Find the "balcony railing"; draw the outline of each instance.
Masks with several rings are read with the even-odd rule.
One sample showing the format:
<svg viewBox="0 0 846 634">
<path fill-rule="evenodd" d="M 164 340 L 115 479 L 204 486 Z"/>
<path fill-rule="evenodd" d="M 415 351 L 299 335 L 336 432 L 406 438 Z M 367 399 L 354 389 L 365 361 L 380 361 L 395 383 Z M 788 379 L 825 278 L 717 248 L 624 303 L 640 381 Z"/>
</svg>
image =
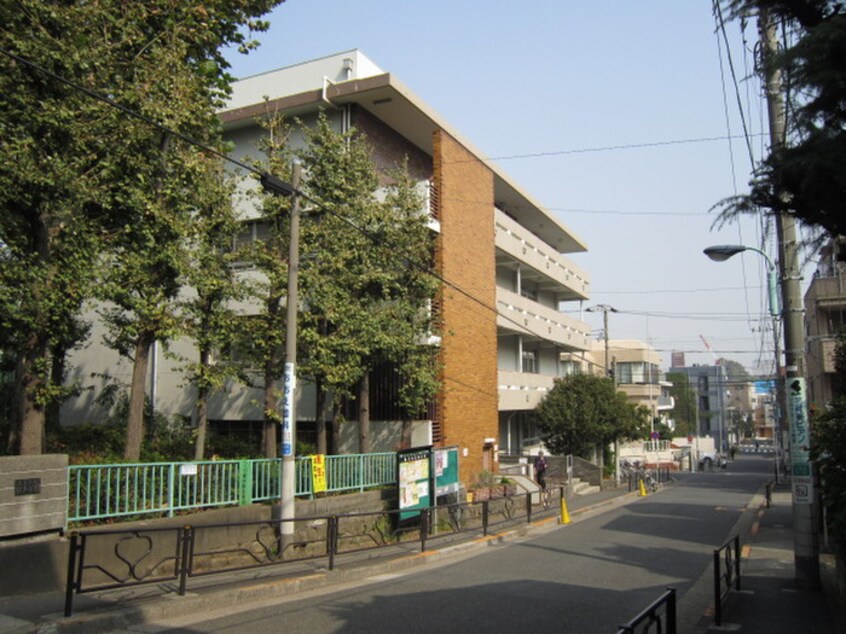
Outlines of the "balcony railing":
<svg viewBox="0 0 846 634">
<path fill-rule="evenodd" d="M 499 327 L 526 335 L 553 342 L 569 349 L 586 350 L 590 347 L 589 326 L 585 323 L 505 289 L 497 288 L 497 307 L 499 316 L 497 322 Z"/>
<path fill-rule="evenodd" d="M 499 210 L 496 210 L 496 247 L 513 258 L 560 285 L 564 294 L 572 296 L 572 300 L 589 298 L 590 283 L 587 274 L 550 246 Z"/>
</svg>

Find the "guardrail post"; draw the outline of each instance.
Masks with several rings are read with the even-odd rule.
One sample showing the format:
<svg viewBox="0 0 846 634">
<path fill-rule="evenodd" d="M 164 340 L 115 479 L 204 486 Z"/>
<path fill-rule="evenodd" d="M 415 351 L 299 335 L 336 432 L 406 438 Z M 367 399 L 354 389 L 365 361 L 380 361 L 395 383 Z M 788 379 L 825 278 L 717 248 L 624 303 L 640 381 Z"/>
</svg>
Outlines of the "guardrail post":
<svg viewBox="0 0 846 634">
<path fill-rule="evenodd" d="M 487 537 L 488 521 L 488 511 L 489 513 L 488 505 L 488 501 L 486 500 L 482 502 L 482 515 L 483 535 Z"/>
<path fill-rule="evenodd" d="M 667 619 L 666 628 L 667 634 L 676 634 L 677 630 L 676 593 L 676 588 L 668 588 L 668 592 L 669 592 L 666 609 L 666 615 Z"/>
<path fill-rule="evenodd" d="M 532 502 L 531 498 L 532 494 L 527 492 L 526 497 L 526 505 L 527 523 L 531 523 L 532 519 Z"/>
<path fill-rule="evenodd" d="M 430 517 L 428 508 L 422 508 L 420 516 L 420 528 L 421 552 L 426 552 L 426 543 L 427 535 L 429 531 L 429 517 Z"/>
<path fill-rule="evenodd" d="M 337 515 L 328 516 L 327 535 L 327 544 L 328 566 L 329 570 L 334 570 L 334 565 L 335 555 L 337 551 L 338 527 L 339 522 Z"/>
<path fill-rule="evenodd" d="M 238 461 L 239 478 L 238 476 L 239 506 L 246 506 L 252 503 L 253 491 L 253 482 L 252 461 L 243 459 Z"/>
<path fill-rule="evenodd" d="M 713 555 L 714 573 L 714 592 L 715 614 L 715 625 L 719 627 L 722 623 L 722 610 L 721 605 L 722 601 L 721 592 L 721 577 L 720 554 L 720 550 L 715 550 Z"/>
<path fill-rule="evenodd" d="M 187 580 L 190 568 L 190 561 L 192 556 L 194 539 L 193 528 L 189 525 L 179 528 L 180 551 L 179 582 L 179 588 L 178 592 L 179 596 L 184 596 L 186 592 Z"/>
<path fill-rule="evenodd" d="M 741 581 L 740 558 L 740 544 L 739 535 L 735 537 L 735 578 L 735 588 L 738 592 L 741 588 Z"/>
<path fill-rule="evenodd" d="M 76 562 L 78 551 L 78 542 L 79 538 L 76 533 L 72 533 L 70 539 L 66 586 L 64 613 L 65 618 L 72 616 L 73 599 L 73 595 L 77 585 L 76 576 Z"/>
<path fill-rule="evenodd" d="M 176 466 L 175 463 L 170 463 L 168 467 L 168 506 L 167 517 L 173 517 L 174 513 L 174 499 L 175 477 L 175 470 Z"/>
</svg>

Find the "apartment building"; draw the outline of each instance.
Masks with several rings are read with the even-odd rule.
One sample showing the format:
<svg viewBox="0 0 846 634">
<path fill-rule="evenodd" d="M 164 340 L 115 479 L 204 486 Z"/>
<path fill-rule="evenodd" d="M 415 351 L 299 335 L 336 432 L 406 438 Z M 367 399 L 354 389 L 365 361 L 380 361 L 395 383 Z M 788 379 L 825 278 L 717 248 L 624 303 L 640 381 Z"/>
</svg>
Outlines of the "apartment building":
<svg viewBox="0 0 846 634">
<path fill-rule="evenodd" d="M 725 367 L 720 365 L 694 365 L 690 366 L 671 367 L 670 372 L 684 374 L 688 377 L 690 389 L 695 393 L 697 406 L 698 435 L 712 437 L 718 450 L 726 449 L 729 441 L 729 421 L 727 416 L 728 386 L 728 378 Z"/>
<path fill-rule="evenodd" d="M 818 265 L 804 297 L 806 337 L 806 374 L 808 402 L 810 406 L 822 408 L 829 404 L 835 396 L 846 388 L 835 370 L 834 355 L 837 334 L 846 328 L 846 236 L 828 241 L 821 250 Z"/>
<path fill-rule="evenodd" d="M 497 453 L 505 439 L 525 436 L 524 422 L 561 371 L 560 354 L 590 349 L 589 326 L 560 312 L 561 303 L 587 299 L 590 284 L 586 273 L 562 254 L 586 250 L 579 238 L 473 146 L 392 74 L 384 71 L 359 51 L 351 50 L 243 79 L 234 84 L 232 97 L 220 115 L 235 158 L 256 157 L 263 130 L 257 120 L 271 112 L 312 125 L 322 111 L 336 131 L 354 129 L 368 137 L 377 169 L 387 170 L 406 160 L 409 172 L 425 193 L 430 229 L 437 233 L 435 260 L 438 272 L 446 282 L 437 301 L 442 337 L 431 344 L 439 346 L 442 390 L 426 421 L 413 421 L 412 445 L 459 446 L 462 479 L 470 479 L 482 470 L 497 471 Z M 226 393 L 215 395 L 210 404 L 210 425 L 245 431 L 259 426 L 262 416 L 258 391 L 233 384 Z M 193 393 L 180 385 L 178 368 L 160 354 L 149 379 L 157 410 L 168 416 L 193 417 Z M 104 359 L 104 350 L 79 350 L 73 362 L 85 367 L 80 376 L 105 366 L 113 376 L 128 377 L 129 365 L 117 359 Z M 385 417 L 371 421 L 374 451 L 392 451 L 400 446 L 399 421 Z M 305 430 L 314 419 L 314 392 L 311 386 L 298 384 L 297 403 L 298 427 Z M 339 423 L 339 451 L 356 451 L 356 420 Z M 96 385 L 66 407 L 69 418 L 95 408 Z M 259 236 L 258 212 L 245 203 L 240 211 L 248 229 Z M 295 129 L 289 142 L 295 147 L 304 141 Z M 188 357 L 190 342 L 171 342 L 171 348 L 182 346 Z M 371 393 L 376 402 L 385 395 Z"/>
<path fill-rule="evenodd" d="M 562 375 L 584 373 L 612 377 L 618 390 L 626 395 L 628 402 L 636 406 L 645 407 L 653 417 L 663 423 L 672 426 L 672 411 L 675 405 L 673 397 L 669 393 L 672 383 L 665 380 L 664 374 L 660 369 L 661 359 L 660 354 L 647 343 L 639 340 L 619 339 L 609 339 L 607 343 L 604 341 L 592 340 L 588 351 L 578 354 L 566 353 L 561 355 Z"/>
</svg>

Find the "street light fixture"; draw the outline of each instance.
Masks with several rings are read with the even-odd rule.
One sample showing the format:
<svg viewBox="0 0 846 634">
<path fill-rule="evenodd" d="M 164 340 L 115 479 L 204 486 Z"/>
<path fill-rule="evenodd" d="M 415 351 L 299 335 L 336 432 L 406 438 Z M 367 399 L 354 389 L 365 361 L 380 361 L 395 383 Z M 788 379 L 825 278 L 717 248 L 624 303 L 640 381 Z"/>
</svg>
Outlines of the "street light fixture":
<svg viewBox="0 0 846 634">
<path fill-rule="evenodd" d="M 778 285 L 777 274 L 776 268 L 770 257 L 763 251 L 759 249 L 742 245 L 717 245 L 708 247 L 702 251 L 712 260 L 718 262 L 723 262 L 737 254 L 747 251 L 752 251 L 762 256 L 766 262 L 768 270 L 768 282 L 769 304 L 770 313 L 773 317 L 777 317 L 780 313 L 777 289 Z"/>
<path fill-rule="evenodd" d="M 705 248 L 703 251 L 712 261 L 723 262 L 737 254 L 747 251 L 752 251 L 763 257 L 767 265 L 768 275 L 769 306 L 773 324 L 773 332 L 775 348 L 775 360 L 776 388 L 779 413 L 775 421 L 775 460 L 774 469 L 776 482 L 778 482 L 779 470 L 779 462 L 781 451 L 781 420 L 786 411 L 783 387 L 781 381 L 781 353 L 778 334 L 778 323 L 780 315 L 780 305 L 778 297 L 778 289 L 777 270 L 771 258 L 763 251 L 759 249 L 742 245 L 718 245 Z"/>
</svg>

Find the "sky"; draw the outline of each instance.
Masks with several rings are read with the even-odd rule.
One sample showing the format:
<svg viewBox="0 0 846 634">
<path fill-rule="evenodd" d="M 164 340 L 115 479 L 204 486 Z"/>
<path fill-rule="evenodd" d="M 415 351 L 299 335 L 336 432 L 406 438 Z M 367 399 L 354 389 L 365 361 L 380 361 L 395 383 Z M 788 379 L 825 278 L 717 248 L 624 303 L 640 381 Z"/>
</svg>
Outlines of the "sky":
<svg viewBox="0 0 846 634">
<path fill-rule="evenodd" d="M 356 48 L 403 83 L 586 243 L 589 251 L 566 256 L 590 275 L 592 291 L 589 301 L 562 306 L 590 324 L 597 339 L 602 337 L 602 312 L 579 311 L 603 304 L 618 311 L 609 315 L 609 338 L 645 340 L 662 355 L 662 368 L 669 368 L 672 351 L 684 352 L 686 364 L 713 364 L 718 356 L 739 361 L 753 374 L 771 372 L 775 352 L 766 303 L 764 258 L 752 252 L 722 263 L 711 262 L 701 251 L 711 244 L 741 244 L 762 249 L 774 258 L 773 230 L 755 216 L 718 228 L 713 207 L 724 198 L 746 192 L 752 163 L 766 153 L 766 112 L 754 71 L 755 24 L 726 23 L 725 36 L 718 30 L 709 0 L 546 0 L 519 3 L 496 0 L 288 0 L 269 14 L 270 30 L 256 35 L 262 46 L 246 56 L 229 51 L 232 75 L 243 77 Z"/>
</svg>

